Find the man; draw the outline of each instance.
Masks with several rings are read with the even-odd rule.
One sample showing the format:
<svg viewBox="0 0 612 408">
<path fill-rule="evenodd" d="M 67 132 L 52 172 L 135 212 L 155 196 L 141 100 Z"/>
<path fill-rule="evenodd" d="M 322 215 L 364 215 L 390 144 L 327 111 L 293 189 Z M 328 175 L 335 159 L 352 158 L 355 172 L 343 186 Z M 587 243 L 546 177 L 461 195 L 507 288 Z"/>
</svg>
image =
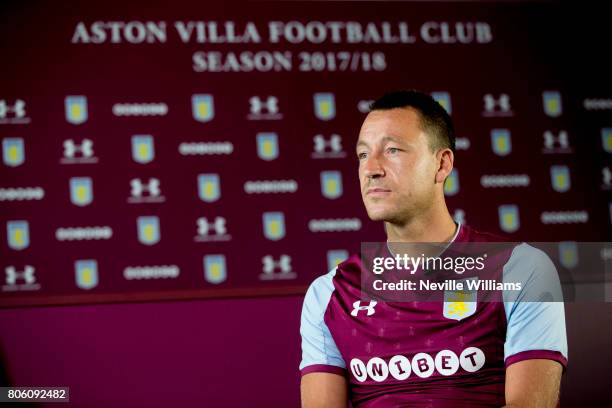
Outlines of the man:
<svg viewBox="0 0 612 408">
<path fill-rule="evenodd" d="M 563 302 L 477 302 L 472 314 L 460 319 L 448 319 L 442 309 L 442 302 L 369 302 L 361 300 L 361 275 L 364 271 L 360 258 L 354 255 L 327 274 L 316 279 L 307 292 L 302 310 L 301 333 L 302 337 L 301 388 L 303 408 L 346 407 L 349 399 L 354 407 L 453 407 L 462 406 L 553 407 L 557 404 L 561 374 L 567 363 L 567 348 Z M 375 221 L 384 221 L 388 243 L 438 243 L 497 242 L 500 238 L 454 222 L 445 203 L 443 185 L 454 164 L 455 141 L 451 119 L 442 107 L 428 95 L 413 90 L 389 93 L 373 103 L 360 131 L 357 147 L 362 198 L 369 217 Z M 552 280 L 558 287 L 558 278 L 550 260 L 543 252 L 524 243 L 513 247 L 497 264 L 505 279 L 520 273 L 529 283 L 552 270 Z"/>
</svg>

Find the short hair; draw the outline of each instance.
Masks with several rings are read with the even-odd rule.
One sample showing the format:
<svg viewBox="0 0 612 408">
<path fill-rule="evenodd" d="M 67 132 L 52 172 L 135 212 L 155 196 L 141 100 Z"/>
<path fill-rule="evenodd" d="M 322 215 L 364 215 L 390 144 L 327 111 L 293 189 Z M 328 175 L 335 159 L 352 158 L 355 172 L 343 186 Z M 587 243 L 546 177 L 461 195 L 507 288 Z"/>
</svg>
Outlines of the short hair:
<svg viewBox="0 0 612 408">
<path fill-rule="evenodd" d="M 387 93 L 375 101 L 370 106 L 370 112 L 380 110 L 389 110 L 397 108 L 412 108 L 416 110 L 419 116 L 420 127 L 424 132 L 430 136 L 429 148 L 434 152 L 440 148 L 449 148 L 455 153 L 455 138 L 453 122 L 446 110 L 434 99 L 429 95 L 416 90 L 402 90 Z"/>
</svg>

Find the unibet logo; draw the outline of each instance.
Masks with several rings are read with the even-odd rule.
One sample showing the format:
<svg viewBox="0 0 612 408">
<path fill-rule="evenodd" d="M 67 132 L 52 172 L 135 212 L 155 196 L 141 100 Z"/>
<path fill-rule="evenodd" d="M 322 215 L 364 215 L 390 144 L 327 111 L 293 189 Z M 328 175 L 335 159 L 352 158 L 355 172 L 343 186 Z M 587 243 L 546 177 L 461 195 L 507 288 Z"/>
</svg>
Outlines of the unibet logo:
<svg viewBox="0 0 612 408">
<path fill-rule="evenodd" d="M 459 356 L 451 350 L 442 350 L 433 357 L 427 353 L 418 353 L 412 357 L 412 362 L 404 355 L 396 355 L 391 358 L 388 363 L 383 359 L 379 357 L 372 358 L 366 363 L 357 358 L 353 358 L 350 362 L 350 371 L 355 379 L 360 382 L 364 382 L 369 378 L 374 381 L 381 382 L 387 380 L 390 376 L 394 379 L 402 381 L 407 379 L 413 374 L 421 378 L 428 378 L 436 372 L 443 376 L 449 376 L 455 374 L 461 367 L 464 371 L 472 373 L 478 371 L 484 366 L 486 358 L 482 350 L 476 347 L 469 347 L 461 352 Z"/>
</svg>

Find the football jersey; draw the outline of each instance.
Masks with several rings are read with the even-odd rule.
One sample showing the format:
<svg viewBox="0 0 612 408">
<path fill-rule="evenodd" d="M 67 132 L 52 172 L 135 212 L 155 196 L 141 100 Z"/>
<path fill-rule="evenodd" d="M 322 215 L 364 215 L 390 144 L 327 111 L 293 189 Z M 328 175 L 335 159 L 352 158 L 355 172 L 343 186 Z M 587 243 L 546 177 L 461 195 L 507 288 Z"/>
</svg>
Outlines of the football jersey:
<svg viewBox="0 0 612 408">
<path fill-rule="evenodd" d="M 512 364 L 526 359 L 548 359 L 557 361 L 565 368 L 567 364 L 567 345 L 563 302 L 520 302 L 520 294 L 511 301 L 477 302 L 460 317 L 449 315 L 444 302 L 386 302 L 362 299 L 361 287 L 363 266 L 359 255 L 353 255 L 326 274 L 319 277 L 311 284 L 306 294 L 301 314 L 302 360 L 299 367 L 302 375 L 314 372 L 334 373 L 346 376 L 349 386 L 349 397 L 354 407 L 462 407 L 501 406 L 505 404 L 505 368 Z M 518 274 L 523 282 L 534 283 L 543 278 L 555 283 L 560 293 L 560 285 L 554 264 L 543 251 L 524 243 L 509 245 L 509 250 L 496 256 L 493 261 L 505 280 L 512 280 Z M 455 243 L 500 242 L 499 237 L 459 224 L 449 246 Z"/>
</svg>

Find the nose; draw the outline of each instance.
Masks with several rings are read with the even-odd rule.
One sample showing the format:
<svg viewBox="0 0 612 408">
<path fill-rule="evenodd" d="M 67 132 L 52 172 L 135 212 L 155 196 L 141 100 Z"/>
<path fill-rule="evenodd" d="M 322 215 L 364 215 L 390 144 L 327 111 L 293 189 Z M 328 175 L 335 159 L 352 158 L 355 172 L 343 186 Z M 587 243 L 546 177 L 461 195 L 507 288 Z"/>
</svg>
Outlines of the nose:
<svg viewBox="0 0 612 408">
<path fill-rule="evenodd" d="M 364 164 L 364 176 L 368 178 L 376 178 L 384 176 L 385 172 L 379 157 L 376 155 L 372 155 L 368 157 Z"/>
</svg>

